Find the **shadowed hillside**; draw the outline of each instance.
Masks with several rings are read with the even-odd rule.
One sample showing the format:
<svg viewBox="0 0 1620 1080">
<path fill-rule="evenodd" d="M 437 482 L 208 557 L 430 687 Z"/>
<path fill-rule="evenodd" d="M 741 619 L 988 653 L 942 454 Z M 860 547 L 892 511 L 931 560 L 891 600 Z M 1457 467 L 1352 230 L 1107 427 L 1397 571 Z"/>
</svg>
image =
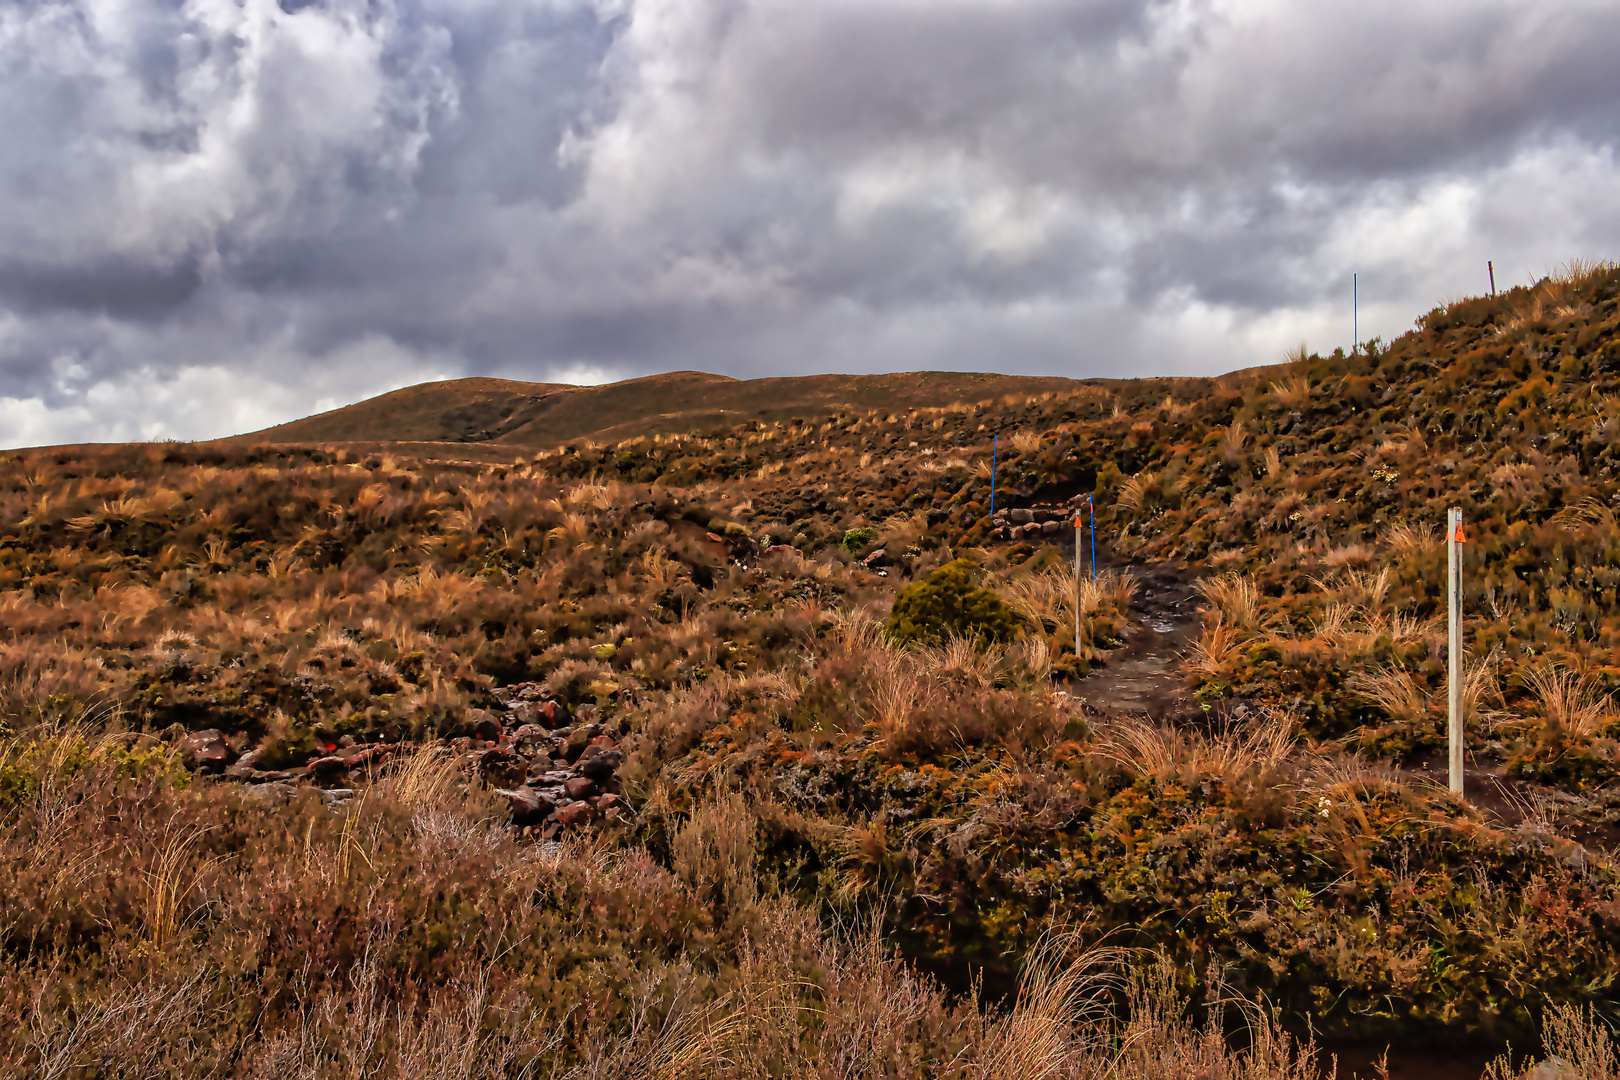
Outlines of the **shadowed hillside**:
<svg viewBox="0 0 1620 1080">
<path fill-rule="evenodd" d="M 854 410 L 917 408 L 986 400 L 1009 393 L 1025 394 L 1072 388 L 1080 384 L 1066 378 L 942 372 L 855 376 L 821 375 L 741 380 L 699 372 L 672 372 L 600 386 L 579 387 L 484 378 L 469 378 L 409 387 L 336 410 L 238 437 L 242 440 L 274 443 L 404 441 L 483 442 L 522 447 L 551 447 L 578 440 L 614 440 L 638 435 L 694 431 L 754 420 L 774 421 Z"/>
</svg>

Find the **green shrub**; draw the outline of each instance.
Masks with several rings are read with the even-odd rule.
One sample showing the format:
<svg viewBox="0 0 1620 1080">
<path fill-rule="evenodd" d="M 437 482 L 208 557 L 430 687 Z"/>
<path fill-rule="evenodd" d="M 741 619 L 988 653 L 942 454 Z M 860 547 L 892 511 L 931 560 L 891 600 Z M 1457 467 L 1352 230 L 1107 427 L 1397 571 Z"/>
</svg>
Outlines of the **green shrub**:
<svg viewBox="0 0 1620 1080">
<path fill-rule="evenodd" d="M 846 531 L 841 544 L 852 554 L 857 554 L 875 538 L 876 532 L 873 527 L 867 526 Z"/>
<path fill-rule="evenodd" d="M 958 559 L 930 573 L 924 580 L 908 586 L 898 594 L 888 624 L 888 632 L 894 643 L 903 645 L 915 641 L 938 645 L 951 637 L 970 638 L 981 644 L 1013 638 L 1018 625 L 1018 616 L 993 590 L 975 584 L 976 565 L 965 559 Z"/>
</svg>

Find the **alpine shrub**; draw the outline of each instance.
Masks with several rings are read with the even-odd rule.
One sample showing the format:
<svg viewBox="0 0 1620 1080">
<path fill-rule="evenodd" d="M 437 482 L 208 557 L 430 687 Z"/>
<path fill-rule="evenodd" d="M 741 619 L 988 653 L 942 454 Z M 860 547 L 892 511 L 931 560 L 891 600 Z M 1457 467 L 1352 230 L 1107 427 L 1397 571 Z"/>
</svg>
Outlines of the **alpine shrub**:
<svg viewBox="0 0 1620 1080">
<path fill-rule="evenodd" d="M 887 627 L 891 640 L 901 645 L 916 641 L 937 645 L 952 637 L 968 638 L 981 644 L 1012 639 L 1018 626 L 1018 616 L 993 590 L 975 584 L 976 565 L 965 559 L 956 559 L 902 590 L 895 601 Z"/>
</svg>

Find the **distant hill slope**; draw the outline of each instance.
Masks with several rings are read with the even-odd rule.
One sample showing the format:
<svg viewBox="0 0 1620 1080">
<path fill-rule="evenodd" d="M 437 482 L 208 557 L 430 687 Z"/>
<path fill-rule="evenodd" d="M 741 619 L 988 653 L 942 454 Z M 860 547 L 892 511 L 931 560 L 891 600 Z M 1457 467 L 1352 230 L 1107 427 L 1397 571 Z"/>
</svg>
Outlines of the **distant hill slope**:
<svg viewBox="0 0 1620 1080">
<path fill-rule="evenodd" d="M 482 378 L 465 378 L 408 387 L 335 410 L 237 437 L 233 439 L 278 443 L 395 441 L 485 443 L 522 447 L 550 447 L 581 439 L 612 440 L 642 434 L 682 431 L 755 419 L 771 420 L 823 414 L 844 409 L 912 408 L 985 401 L 1005 395 L 1071 390 L 1084 383 L 1066 378 L 947 372 L 921 372 L 875 375 L 819 375 L 742 380 L 700 372 L 673 372 L 598 386 L 575 386 Z M 1099 385 L 1107 380 L 1086 380 L 1084 384 Z"/>
</svg>

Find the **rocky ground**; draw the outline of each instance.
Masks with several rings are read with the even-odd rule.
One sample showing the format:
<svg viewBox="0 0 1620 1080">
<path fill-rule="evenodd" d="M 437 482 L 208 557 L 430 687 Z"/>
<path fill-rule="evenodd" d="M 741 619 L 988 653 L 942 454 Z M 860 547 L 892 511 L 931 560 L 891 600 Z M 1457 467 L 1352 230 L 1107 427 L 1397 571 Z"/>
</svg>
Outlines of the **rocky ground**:
<svg viewBox="0 0 1620 1080">
<path fill-rule="evenodd" d="M 468 773 L 476 775 L 510 804 L 513 825 L 549 841 L 566 829 L 625 822 L 630 810 L 620 794 L 616 775 L 623 759 L 618 732 L 599 722 L 597 706 L 585 704 L 572 709 L 546 694 L 538 683 L 518 683 L 494 691 L 501 709 L 478 710 L 472 718 L 473 734 L 431 744 L 444 755 L 457 757 Z M 304 789 L 316 789 L 331 803 L 345 802 L 361 786 L 395 768 L 414 747 L 397 743 L 360 744 L 347 734 L 300 766 L 281 769 L 259 769 L 260 750 L 237 751 L 243 740 L 212 729 L 189 732 L 174 728 L 164 733 L 165 741 L 177 741 L 185 763 L 198 772 L 252 787 L 266 798 L 292 800 Z"/>
</svg>

